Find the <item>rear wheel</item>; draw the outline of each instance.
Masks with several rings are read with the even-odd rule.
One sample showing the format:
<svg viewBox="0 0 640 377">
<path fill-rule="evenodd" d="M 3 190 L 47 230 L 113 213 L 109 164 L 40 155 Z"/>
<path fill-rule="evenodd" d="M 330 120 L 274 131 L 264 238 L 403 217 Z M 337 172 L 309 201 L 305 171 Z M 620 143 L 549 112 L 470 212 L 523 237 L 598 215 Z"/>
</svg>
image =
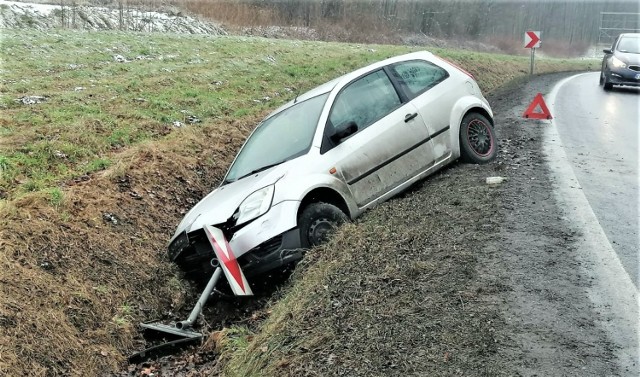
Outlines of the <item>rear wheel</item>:
<svg viewBox="0 0 640 377">
<path fill-rule="evenodd" d="M 316 202 L 308 205 L 302 212 L 299 219 L 299 224 L 301 243 L 304 248 L 308 248 L 318 245 L 327 241 L 334 228 L 340 225 L 348 220 L 347 215 L 337 207 L 331 204 L 322 202 Z"/>
<path fill-rule="evenodd" d="M 486 163 L 491 161 L 497 156 L 497 142 L 493 128 L 487 118 L 480 114 L 476 113 L 469 113 L 463 119 L 460 128 L 460 132 L 459 139 L 461 151 L 461 157 L 466 161 L 474 163 Z"/>
</svg>

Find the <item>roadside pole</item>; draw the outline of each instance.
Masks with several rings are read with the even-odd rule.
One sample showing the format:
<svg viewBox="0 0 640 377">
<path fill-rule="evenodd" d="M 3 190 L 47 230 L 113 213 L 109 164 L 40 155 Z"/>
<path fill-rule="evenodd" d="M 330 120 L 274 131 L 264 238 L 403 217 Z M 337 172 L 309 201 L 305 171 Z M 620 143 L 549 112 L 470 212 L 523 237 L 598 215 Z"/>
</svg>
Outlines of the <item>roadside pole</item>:
<svg viewBox="0 0 640 377">
<path fill-rule="evenodd" d="M 524 47 L 531 49 L 530 73 L 532 76 L 534 72 L 535 60 L 535 50 L 540 47 L 541 43 L 541 31 L 526 31 L 524 35 Z"/>
<path fill-rule="evenodd" d="M 533 75 L 534 71 L 535 52 L 536 49 L 535 48 L 531 48 L 531 52 L 530 57 L 531 55 L 530 62 L 530 75 Z"/>
</svg>

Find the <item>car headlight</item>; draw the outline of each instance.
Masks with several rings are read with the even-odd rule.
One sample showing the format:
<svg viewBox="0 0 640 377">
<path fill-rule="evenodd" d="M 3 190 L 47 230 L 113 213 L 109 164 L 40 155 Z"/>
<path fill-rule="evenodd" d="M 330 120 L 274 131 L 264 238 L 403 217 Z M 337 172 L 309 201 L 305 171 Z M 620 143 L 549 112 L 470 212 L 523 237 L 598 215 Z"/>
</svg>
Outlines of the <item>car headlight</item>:
<svg viewBox="0 0 640 377">
<path fill-rule="evenodd" d="M 611 58 L 611 65 L 616 68 L 626 68 L 626 63 L 622 61 L 614 56 L 614 57 Z"/>
<path fill-rule="evenodd" d="M 270 208 L 272 203 L 274 192 L 274 185 L 270 185 L 254 192 L 247 197 L 240 205 L 238 209 L 238 217 L 235 225 L 239 225 L 256 218 L 267 212 Z"/>
</svg>

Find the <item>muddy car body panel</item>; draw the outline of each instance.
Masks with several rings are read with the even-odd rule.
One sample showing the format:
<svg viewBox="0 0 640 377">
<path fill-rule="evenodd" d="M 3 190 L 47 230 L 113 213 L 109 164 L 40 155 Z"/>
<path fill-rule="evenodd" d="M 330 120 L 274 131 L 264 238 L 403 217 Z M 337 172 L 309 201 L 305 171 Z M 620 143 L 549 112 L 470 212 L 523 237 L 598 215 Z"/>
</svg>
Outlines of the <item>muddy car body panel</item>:
<svg viewBox="0 0 640 377">
<path fill-rule="evenodd" d="M 169 245 L 169 256 L 195 279 L 214 270 L 215 256 L 202 240 L 202 227 L 213 226 L 221 229 L 247 276 L 264 272 L 300 258 L 302 250 L 323 240 L 329 226 L 348 218 L 354 219 L 368 208 L 395 195 L 419 180 L 463 155 L 461 142 L 471 145 L 479 140 L 486 144 L 486 135 L 493 136 L 491 109 L 471 75 L 428 52 L 418 52 L 385 60 L 357 70 L 311 90 L 277 109 L 258 125 L 240 150 L 221 184 L 190 211 L 179 225 Z M 494 143 L 489 155 L 477 154 L 488 161 L 495 156 Z M 469 114 L 476 114 L 472 125 Z"/>
</svg>

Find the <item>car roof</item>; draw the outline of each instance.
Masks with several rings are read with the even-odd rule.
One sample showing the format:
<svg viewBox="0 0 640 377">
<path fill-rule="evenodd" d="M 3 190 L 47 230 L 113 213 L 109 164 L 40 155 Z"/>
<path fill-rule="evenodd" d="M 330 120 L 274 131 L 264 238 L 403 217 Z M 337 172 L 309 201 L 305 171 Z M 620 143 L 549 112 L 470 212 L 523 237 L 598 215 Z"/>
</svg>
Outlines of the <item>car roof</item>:
<svg viewBox="0 0 640 377">
<path fill-rule="evenodd" d="M 301 102 L 306 100 L 332 91 L 336 86 L 345 84 L 362 75 L 367 72 L 398 62 L 417 59 L 423 59 L 430 60 L 434 55 L 427 51 L 419 51 L 393 57 L 380 61 L 371 64 L 348 73 L 323 84 L 308 91 L 298 96 L 294 99 L 281 106 L 267 116 L 267 119 L 287 108 L 292 106 L 296 103 Z"/>
</svg>

